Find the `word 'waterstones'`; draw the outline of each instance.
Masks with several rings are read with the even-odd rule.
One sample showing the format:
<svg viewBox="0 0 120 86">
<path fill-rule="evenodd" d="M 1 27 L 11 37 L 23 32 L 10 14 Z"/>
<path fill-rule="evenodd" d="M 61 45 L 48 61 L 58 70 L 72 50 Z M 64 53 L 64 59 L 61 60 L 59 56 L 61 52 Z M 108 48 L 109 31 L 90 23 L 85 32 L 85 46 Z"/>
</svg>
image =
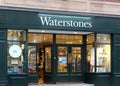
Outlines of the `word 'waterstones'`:
<svg viewBox="0 0 120 86">
<path fill-rule="evenodd" d="M 70 20 L 66 20 L 58 19 L 60 20 L 56 19 L 52 19 L 51 17 L 40 17 L 41 23 L 44 27 L 45 25 L 48 26 L 53 26 L 66 27 L 76 27 L 87 28 L 91 28 L 92 26 L 92 22 L 86 21 Z"/>
</svg>

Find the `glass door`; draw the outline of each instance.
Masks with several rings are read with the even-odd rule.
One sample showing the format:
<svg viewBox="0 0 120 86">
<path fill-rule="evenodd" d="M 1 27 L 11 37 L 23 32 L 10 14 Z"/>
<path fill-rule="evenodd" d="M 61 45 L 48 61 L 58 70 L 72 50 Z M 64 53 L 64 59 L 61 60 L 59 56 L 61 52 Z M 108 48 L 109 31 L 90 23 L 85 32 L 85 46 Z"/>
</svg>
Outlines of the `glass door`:
<svg viewBox="0 0 120 86">
<path fill-rule="evenodd" d="M 68 65 L 68 48 L 63 46 L 59 47 L 58 48 L 58 72 L 68 72 L 68 67 L 67 69 Z"/>
<path fill-rule="evenodd" d="M 28 49 L 28 72 L 31 73 L 37 73 L 37 67 L 36 69 L 37 63 L 37 51 L 36 46 L 30 46 L 29 44 Z"/>
<path fill-rule="evenodd" d="M 28 76 L 29 78 L 28 79 L 29 83 L 37 83 L 38 81 L 38 64 L 37 51 L 38 53 L 37 49 L 37 45 L 33 44 L 29 44 L 28 47 L 28 71 L 29 75 Z"/>
<path fill-rule="evenodd" d="M 72 68 L 71 72 L 81 72 L 81 47 L 72 47 L 72 52 L 71 50 L 72 58 L 72 63 L 71 61 Z"/>
<path fill-rule="evenodd" d="M 82 56 L 81 51 L 81 46 L 76 46 L 70 45 L 72 46 L 58 46 L 58 52 L 57 50 L 58 54 L 58 75 L 59 73 L 58 80 L 61 76 L 61 78 L 65 79 L 65 78 L 70 81 L 76 80 L 77 81 L 83 78 L 80 77 L 82 77 L 81 74 L 81 70 L 82 72 L 81 67 L 81 60 L 82 62 L 81 58 L 81 54 Z M 63 74 L 63 78 L 62 76 Z"/>
<path fill-rule="evenodd" d="M 45 62 L 44 60 L 45 64 L 44 68 L 45 67 L 44 69 L 46 70 L 44 71 L 50 73 L 51 71 L 51 46 L 47 46 L 46 48 L 45 46 Z"/>
</svg>

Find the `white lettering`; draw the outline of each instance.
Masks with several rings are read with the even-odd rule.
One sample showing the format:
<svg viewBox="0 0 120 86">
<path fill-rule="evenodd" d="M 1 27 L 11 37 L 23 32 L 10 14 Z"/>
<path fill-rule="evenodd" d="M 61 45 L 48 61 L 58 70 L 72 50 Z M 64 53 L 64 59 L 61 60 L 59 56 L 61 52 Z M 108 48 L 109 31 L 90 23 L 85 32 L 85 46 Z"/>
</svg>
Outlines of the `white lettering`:
<svg viewBox="0 0 120 86">
<path fill-rule="evenodd" d="M 46 25 L 44 24 L 48 25 L 50 21 L 51 17 L 40 17 L 42 24 L 42 25 Z"/>
<path fill-rule="evenodd" d="M 56 25 L 56 27 L 58 23 L 58 26 L 62 26 L 62 20 L 59 20 Z"/>
<path fill-rule="evenodd" d="M 67 20 L 63 20 L 53 19 L 50 17 L 41 17 L 43 16 L 40 17 L 41 23 L 44 27 L 45 25 L 48 26 L 54 26 L 67 27 L 75 27 L 88 28 L 92 28 L 92 22 L 87 21 L 89 22 L 85 21 L 81 21 Z"/>
</svg>

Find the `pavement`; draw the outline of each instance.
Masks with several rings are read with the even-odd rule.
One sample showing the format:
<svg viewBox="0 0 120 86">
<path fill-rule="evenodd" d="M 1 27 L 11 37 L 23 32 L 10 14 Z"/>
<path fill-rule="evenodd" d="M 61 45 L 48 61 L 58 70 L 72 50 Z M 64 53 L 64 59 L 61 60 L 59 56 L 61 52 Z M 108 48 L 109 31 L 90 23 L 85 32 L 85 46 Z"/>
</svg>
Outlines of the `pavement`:
<svg viewBox="0 0 120 86">
<path fill-rule="evenodd" d="M 80 83 L 71 83 L 67 82 L 69 83 L 63 83 L 51 84 L 36 84 L 38 83 L 34 84 L 29 84 L 29 86 L 95 86 L 92 84 Z"/>
</svg>

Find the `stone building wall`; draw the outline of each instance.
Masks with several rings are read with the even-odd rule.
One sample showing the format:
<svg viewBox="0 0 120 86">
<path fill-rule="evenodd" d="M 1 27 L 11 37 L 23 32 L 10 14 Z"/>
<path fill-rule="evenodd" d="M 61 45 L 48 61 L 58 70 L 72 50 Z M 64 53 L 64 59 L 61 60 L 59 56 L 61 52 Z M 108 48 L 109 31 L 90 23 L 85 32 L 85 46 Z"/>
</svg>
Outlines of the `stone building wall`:
<svg viewBox="0 0 120 86">
<path fill-rule="evenodd" d="M 40 9 L 51 10 L 66 11 L 80 12 L 95 13 L 110 14 L 120 15 L 120 0 L 0 0 L 0 8 L 7 8 L 14 7 L 21 8 L 25 9 L 23 8 L 34 9 Z"/>
</svg>

